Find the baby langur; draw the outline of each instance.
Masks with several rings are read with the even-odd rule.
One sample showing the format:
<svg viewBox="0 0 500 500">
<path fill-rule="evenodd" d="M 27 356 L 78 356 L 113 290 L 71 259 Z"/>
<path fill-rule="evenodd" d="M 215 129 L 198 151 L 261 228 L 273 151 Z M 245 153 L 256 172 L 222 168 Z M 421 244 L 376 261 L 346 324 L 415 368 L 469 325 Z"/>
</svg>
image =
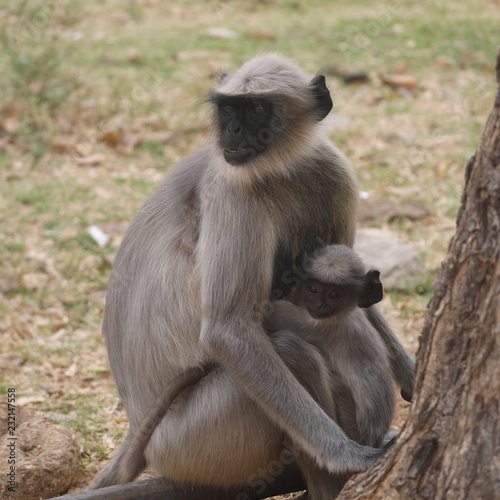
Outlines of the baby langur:
<svg viewBox="0 0 500 500">
<path fill-rule="evenodd" d="M 381 300 L 383 295 L 383 288 L 379 278 L 380 273 L 374 269 L 366 272 L 362 261 L 351 248 L 343 245 L 331 245 L 318 249 L 303 261 L 304 280 L 299 289 L 298 306 L 284 300 L 275 302 L 273 311 L 267 321 L 267 326 L 271 331 L 290 330 L 318 348 L 325 358 L 333 376 L 333 391 L 335 395 L 335 381 L 340 380 L 348 387 L 354 400 L 356 425 L 340 413 L 337 417 L 342 428 L 361 444 L 377 447 L 381 445 L 392 419 L 394 407 L 394 391 L 388 350 L 377 331 L 360 308 L 367 308 Z"/>
<path fill-rule="evenodd" d="M 351 398 L 354 404 L 333 405 L 320 399 L 312 387 L 305 387 L 330 415 L 335 418 L 351 439 L 363 444 L 379 447 L 392 419 L 394 403 L 394 393 L 387 350 L 380 336 L 359 308 L 369 307 L 382 299 L 383 290 L 378 271 L 374 270 L 365 273 L 364 265 L 351 248 L 341 245 L 331 245 L 318 250 L 303 263 L 306 278 L 300 287 L 298 306 L 284 300 L 274 302 L 272 310 L 265 323 L 271 334 L 271 339 L 278 353 L 286 333 L 299 336 L 321 352 L 331 376 L 329 382 L 336 397 Z M 132 433 L 117 466 L 117 480 L 122 484 L 134 480 L 143 468 L 144 452 L 152 434 L 176 397 L 185 389 L 196 383 L 214 367 L 208 366 L 202 369 L 192 369 L 175 378 L 160 394 L 139 425 Z M 355 407 L 355 414 L 343 409 Z"/>
</svg>

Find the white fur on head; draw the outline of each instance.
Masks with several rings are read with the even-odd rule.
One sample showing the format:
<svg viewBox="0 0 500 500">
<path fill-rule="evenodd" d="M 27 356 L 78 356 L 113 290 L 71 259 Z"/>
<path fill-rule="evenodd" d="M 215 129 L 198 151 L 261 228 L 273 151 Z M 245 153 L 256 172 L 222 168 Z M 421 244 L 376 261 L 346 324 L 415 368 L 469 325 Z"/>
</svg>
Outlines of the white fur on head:
<svg viewBox="0 0 500 500">
<path fill-rule="evenodd" d="M 275 53 L 270 53 L 257 56 L 246 62 L 236 71 L 225 78 L 218 89 L 218 92 L 226 95 L 265 94 L 282 91 L 284 82 L 286 82 L 286 87 L 287 94 L 294 91 L 298 94 L 298 98 L 302 97 L 304 89 L 310 81 L 310 77 L 303 71 L 290 59 Z"/>
<path fill-rule="evenodd" d="M 347 284 L 362 285 L 366 271 L 364 264 L 354 251 L 350 248 L 344 245 L 329 245 L 315 250 L 311 256 L 307 257 L 303 265 L 304 269 L 312 279 L 326 283 Z"/>
</svg>

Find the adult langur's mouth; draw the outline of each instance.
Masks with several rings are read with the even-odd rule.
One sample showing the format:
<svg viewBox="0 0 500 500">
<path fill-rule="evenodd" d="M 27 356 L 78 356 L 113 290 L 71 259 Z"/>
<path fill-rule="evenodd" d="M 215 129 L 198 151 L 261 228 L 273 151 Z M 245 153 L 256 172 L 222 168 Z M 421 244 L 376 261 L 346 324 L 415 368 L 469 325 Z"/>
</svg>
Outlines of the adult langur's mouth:
<svg viewBox="0 0 500 500">
<path fill-rule="evenodd" d="M 224 151 L 224 157 L 226 161 L 232 165 L 240 165 L 246 162 L 251 159 L 254 155 L 254 150 L 249 148 L 245 149 L 225 148 Z"/>
</svg>

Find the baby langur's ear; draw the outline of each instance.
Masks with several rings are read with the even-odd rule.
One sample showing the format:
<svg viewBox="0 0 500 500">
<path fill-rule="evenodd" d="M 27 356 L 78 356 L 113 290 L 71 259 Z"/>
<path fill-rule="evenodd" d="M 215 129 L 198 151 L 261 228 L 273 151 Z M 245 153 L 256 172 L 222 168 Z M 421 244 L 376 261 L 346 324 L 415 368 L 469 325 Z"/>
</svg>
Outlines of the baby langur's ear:
<svg viewBox="0 0 500 500">
<path fill-rule="evenodd" d="M 365 274 L 363 290 L 360 298 L 358 304 L 359 308 L 366 308 L 372 306 L 372 305 L 381 301 L 383 297 L 383 287 L 381 282 L 379 278 L 381 273 L 377 270 L 370 270 Z"/>
</svg>

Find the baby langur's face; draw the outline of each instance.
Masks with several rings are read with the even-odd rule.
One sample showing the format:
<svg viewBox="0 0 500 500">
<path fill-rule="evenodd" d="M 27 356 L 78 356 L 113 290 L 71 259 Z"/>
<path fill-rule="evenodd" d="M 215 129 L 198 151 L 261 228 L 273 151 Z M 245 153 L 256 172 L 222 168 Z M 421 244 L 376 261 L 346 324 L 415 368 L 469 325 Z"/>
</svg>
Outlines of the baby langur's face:
<svg viewBox="0 0 500 500">
<path fill-rule="evenodd" d="M 301 293 L 302 303 L 306 308 L 311 317 L 315 319 L 324 319 L 338 314 L 342 312 L 347 312 L 357 307 L 358 295 L 356 288 L 348 285 L 340 285 L 315 281 L 307 281 L 301 285 Z"/>
</svg>

